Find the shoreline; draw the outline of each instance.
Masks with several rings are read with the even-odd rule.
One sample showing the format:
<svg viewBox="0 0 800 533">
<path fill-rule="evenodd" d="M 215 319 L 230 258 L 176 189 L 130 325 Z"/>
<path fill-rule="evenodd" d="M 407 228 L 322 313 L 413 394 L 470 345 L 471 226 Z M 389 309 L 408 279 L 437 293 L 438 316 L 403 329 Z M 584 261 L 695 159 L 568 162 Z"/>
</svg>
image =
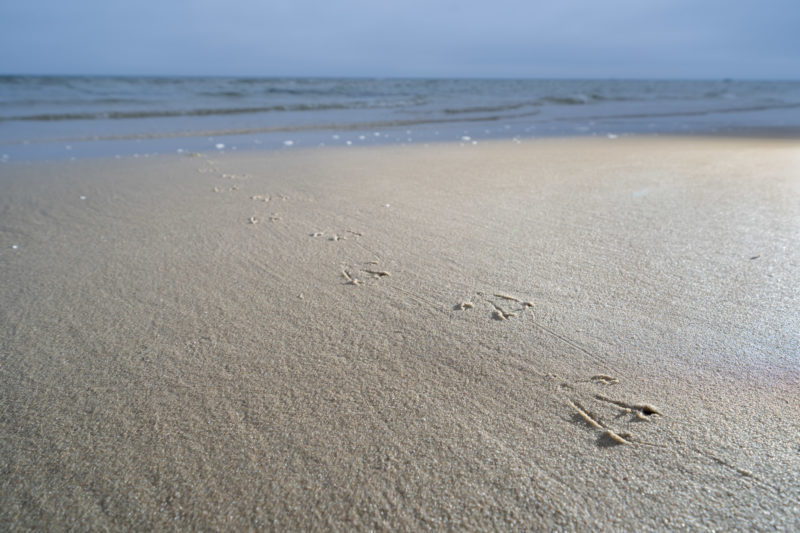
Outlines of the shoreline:
<svg viewBox="0 0 800 533">
<path fill-rule="evenodd" d="M 790 529 L 798 524 L 800 450 L 792 438 L 800 432 L 800 317 L 796 311 L 800 238 L 800 165 L 795 144 L 786 139 L 622 137 L 616 138 L 558 138 L 454 144 L 309 149 L 0 165 L 0 347 L 4 355 L 0 372 L 0 457 L 4 466 L 0 518 L 14 529 L 68 527 L 280 529 L 471 528 Z"/>
<path fill-rule="evenodd" d="M 225 154 L 267 153 L 294 150 L 381 148 L 396 146 L 431 146 L 455 144 L 515 142 L 525 143 L 543 140 L 579 141 L 590 139 L 689 139 L 800 140 L 800 126 L 736 127 L 721 130 L 710 128 L 706 130 L 637 132 L 596 132 L 592 134 L 536 133 L 511 135 L 498 131 L 489 135 L 463 136 L 451 131 L 451 138 L 428 132 L 422 140 L 405 140 L 400 126 L 394 125 L 386 129 L 387 124 L 357 124 L 350 127 L 334 127 L 326 125 L 307 127 L 279 127 L 236 131 L 224 130 L 197 132 L 170 132 L 123 135 L 50 138 L 27 141 L 19 140 L 0 143 L 0 164 L 15 162 L 30 163 L 104 159 L 145 158 L 166 156 L 199 154 L 206 157 Z M 160 144 L 153 151 L 130 148 L 144 141 L 154 141 Z M 97 143 L 123 143 L 119 151 L 108 147 L 96 148 Z M 282 135 L 267 142 L 253 137 L 258 134 Z M 25 147 L 22 155 L 10 156 L 8 147 Z M 291 138 L 293 133 L 310 137 L 299 143 Z M 184 146 L 198 147 L 206 137 L 205 149 L 195 150 Z M 366 135 L 373 129 L 381 129 L 383 134 Z M 486 123 L 474 122 L 473 127 L 483 128 Z M 214 144 L 221 144 L 225 148 L 215 149 Z M 93 147 L 82 150 L 80 145 Z"/>
</svg>

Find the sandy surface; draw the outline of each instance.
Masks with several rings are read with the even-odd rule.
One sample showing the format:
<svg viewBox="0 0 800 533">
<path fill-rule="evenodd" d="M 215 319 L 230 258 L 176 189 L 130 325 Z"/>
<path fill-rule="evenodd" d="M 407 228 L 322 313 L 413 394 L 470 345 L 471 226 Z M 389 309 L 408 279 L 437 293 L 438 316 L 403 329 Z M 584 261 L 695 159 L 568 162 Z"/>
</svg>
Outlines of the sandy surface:
<svg viewBox="0 0 800 533">
<path fill-rule="evenodd" d="M 0 522 L 13 529 L 502 529 L 799 529 L 800 519 L 800 147 L 790 140 L 604 139 L 269 153 L 1 165 L 0 177 Z"/>
</svg>

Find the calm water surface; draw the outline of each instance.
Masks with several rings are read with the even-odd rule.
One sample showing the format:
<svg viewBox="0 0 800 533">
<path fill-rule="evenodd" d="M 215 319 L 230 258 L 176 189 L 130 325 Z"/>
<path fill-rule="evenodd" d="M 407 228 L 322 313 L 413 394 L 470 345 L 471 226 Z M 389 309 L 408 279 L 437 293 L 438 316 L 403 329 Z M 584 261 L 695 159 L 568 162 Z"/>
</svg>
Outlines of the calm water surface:
<svg viewBox="0 0 800 533">
<path fill-rule="evenodd" d="M 64 77 L 0 76 L 0 157 L 1 161 L 119 155 L 126 156 L 187 151 L 278 149 L 315 146 L 352 146 L 385 143 L 474 142 L 500 138 L 515 139 L 546 136 L 657 134 L 776 135 L 800 138 L 800 82 L 755 81 L 539 80 L 268 79 L 252 78 Z"/>
</svg>

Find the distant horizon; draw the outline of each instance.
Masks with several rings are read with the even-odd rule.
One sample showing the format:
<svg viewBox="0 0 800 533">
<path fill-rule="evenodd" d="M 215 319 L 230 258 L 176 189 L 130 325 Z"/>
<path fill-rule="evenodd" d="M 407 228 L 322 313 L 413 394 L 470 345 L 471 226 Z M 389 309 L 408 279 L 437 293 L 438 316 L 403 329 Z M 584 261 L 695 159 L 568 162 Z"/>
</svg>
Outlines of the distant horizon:
<svg viewBox="0 0 800 533">
<path fill-rule="evenodd" d="M 256 79 L 273 80 L 277 79 L 366 80 L 448 80 L 499 81 L 649 81 L 690 81 L 707 82 L 712 81 L 729 82 L 800 82 L 800 75 L 794 78 L 762 77 L 651 77 L 584 76 L 530 76 L 526 77 L 482 76 L 425 76 L 403 75 L 312 75 L 276 74 L 272 75 L 250 74 L 153 74 L 131 73 L 51 73 L 29 72 L 0 72 L 0 77 L 76 77 L 93 78 L 185 78 Z"/>
</svg>

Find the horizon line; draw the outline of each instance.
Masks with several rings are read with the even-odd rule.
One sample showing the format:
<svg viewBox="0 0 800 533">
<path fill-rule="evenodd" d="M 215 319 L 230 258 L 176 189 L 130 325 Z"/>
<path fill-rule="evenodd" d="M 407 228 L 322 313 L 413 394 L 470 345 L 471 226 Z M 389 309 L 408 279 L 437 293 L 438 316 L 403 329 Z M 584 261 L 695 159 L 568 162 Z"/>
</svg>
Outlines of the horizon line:
<svg viewBox="0 0 800 533">
<path fill-rule="evenodd" d="M 545 76 L 432 76 L 398 75 L 287 75 L 277 74 L 273 75 L 261 74 L 257 75 L 249 74 L 159 74 L 125 73 L 39 73 L 0 72 L 0 78 L 27 77 L 74 77 L 97 78 L 207 78 L 230 79 L 261 79 L 265 80 L 288 79 L 351 80 L 424 80 L 505 81 L 711 81 L 734 82 L 764 81 L 783 82 L 800 82 L 800 77 L 791 78 L 771 77 L 756 77 L 712 76 L 706 77 L 660 76 L 656 77 L 616 76 L 555 76 L 551 77 Z"/>
</svg>

